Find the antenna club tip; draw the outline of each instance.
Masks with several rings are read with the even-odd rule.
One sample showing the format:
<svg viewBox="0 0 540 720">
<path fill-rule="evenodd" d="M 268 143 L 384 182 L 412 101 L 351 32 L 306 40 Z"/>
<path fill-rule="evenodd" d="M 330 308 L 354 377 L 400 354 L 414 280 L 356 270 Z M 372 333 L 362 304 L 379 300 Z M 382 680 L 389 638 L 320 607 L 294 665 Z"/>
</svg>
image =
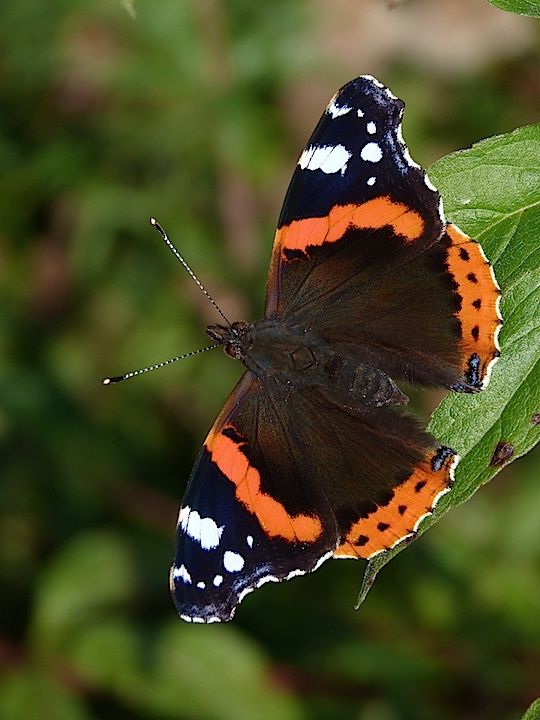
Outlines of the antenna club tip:
<svg viewBox="0 0 540 720">
<path fill-rule="evenodd" d="M 154 217 L 150 217 L 150 221 L 149 219 L 151 225 L 155 226 L 157 225 L 157 221 Z"/>
<path fill-rule="evenodd" d="M 102 380 L 102 384 L 104 385 L 108 385 L 111 384 L 111 379 L 109 378 L 105 378 Z"/>
</svg>

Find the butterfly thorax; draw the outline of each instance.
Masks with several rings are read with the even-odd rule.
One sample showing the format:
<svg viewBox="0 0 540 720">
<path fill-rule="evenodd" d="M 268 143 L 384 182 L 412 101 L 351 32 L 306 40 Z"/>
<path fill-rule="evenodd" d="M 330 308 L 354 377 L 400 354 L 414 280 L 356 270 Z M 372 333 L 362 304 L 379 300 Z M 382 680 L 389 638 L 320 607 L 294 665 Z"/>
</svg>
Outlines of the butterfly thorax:
<svg viewBox="0 0 540 720">
<path fill-rule="evenodd" d="M 361 362 L 357 359 L 337 350 L 313 330 L 306 328 L 292 328 L 274 319 L 266 319 L 256 323 L 235 322 L 228 326 L 215 325 L 207 327 L 206 331 L 210 337 L 222 344 L 226 353 L 232 358 L 242 360 L 248 369 L 264 382 L 273 382 L 288 388 L 316 387 L 344 405 L 353 406 L 361 405 L 376 406 L 406 404 L 407 398 L 388 375 L 379 369 Z"/>
</svg>

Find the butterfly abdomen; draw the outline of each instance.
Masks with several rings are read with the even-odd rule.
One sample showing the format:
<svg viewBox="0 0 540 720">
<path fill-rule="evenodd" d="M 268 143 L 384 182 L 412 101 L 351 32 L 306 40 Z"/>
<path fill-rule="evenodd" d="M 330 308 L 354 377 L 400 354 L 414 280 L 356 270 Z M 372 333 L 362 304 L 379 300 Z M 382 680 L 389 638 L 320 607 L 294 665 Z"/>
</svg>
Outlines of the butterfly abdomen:
<svg viewBox="0 0 540 720">
<path fill-rule="evenodd" d="M 373 407 L 407 404 L 408 399 L 399 389 L 391 377 L 382 370 L 336 352 L 332 346 L 310 331 L 299 332 L 273 320 L 267 320 L 254 324 L 254 341 L 244 360 L 247 367 L 263 380 L 271 378 L 290 387 L 318 387 L 335 401 L 347 407 L 362 405 Z"/>
<path fill-rule="evenodd" d="M 387 405 L 402 405 L 407 403 L 408 399 L 399 389 L 391 377 L 379 369 L 374 367 L 340 355 L 332 351 L 328 351 L 322 358 L 321 367 L 322 383 L 327 392 L 331 392 L 335 400 L 344 405 L 363 405 L 373 407 L 381 407 Z"/>
</svg>

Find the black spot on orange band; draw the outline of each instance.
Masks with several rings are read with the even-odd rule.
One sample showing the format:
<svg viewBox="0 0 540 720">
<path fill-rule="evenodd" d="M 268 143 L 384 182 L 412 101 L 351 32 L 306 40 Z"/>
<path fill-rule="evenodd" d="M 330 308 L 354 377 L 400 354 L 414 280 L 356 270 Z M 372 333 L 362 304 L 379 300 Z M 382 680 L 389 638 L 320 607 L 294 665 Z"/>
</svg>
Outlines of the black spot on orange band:
<svg viewBox="0 0 540 720">
<path fill-rule="evenodd" d="M 447 251 L 447 266 L 457 286 L 456 294 L 462 298 L 462 305 L 455 314 L 461 325 L 461 364 L 463 375 L 468 384 L 477 389 L 482 389 L 484 379 L 492 362 L 499 354 L 496 340 L 501 321 L 498 312 L 500 293 L 493 276 L 492 267 L 484 255 L 479 244 L 451 224 L 446 227 L 445 235 L 450 242 Z"/>
<path fill-rule="evenodd" d="M 402 483 L 394 488 L 393 496 L 388 504 L 377 508 L 367 516 L 353 522 L 334 553 L 336 558 L 353 557 L 368 558 L 381 551 L 392 547 L 408 537 L 416 535 L 416 530 L 419 520 L 431 512 L 440 495 L 450 487 L 452 480 L 452 469 L 455 463 L 455 453 L 449 448 L 441 447 L 435 452 L 431 452 L 415 467 L 408 478 Z"/>
</svg>

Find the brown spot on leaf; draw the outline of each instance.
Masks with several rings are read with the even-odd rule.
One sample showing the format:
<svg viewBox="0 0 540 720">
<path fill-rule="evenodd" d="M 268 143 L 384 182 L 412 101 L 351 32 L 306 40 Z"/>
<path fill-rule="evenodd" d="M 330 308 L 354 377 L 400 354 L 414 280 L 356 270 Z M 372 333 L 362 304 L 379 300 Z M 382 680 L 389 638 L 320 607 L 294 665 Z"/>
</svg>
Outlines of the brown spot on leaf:
<svg viewBox="0 0 540 720">
<path fill-rule="evenodd" d="M 504 441 L 500 441 L 495 448 L 490 463 L 491 467 L 496 467 L 502 465 L 514 455 L 515 449 L 513 445 L 509 442 Z"/>
</svg>

